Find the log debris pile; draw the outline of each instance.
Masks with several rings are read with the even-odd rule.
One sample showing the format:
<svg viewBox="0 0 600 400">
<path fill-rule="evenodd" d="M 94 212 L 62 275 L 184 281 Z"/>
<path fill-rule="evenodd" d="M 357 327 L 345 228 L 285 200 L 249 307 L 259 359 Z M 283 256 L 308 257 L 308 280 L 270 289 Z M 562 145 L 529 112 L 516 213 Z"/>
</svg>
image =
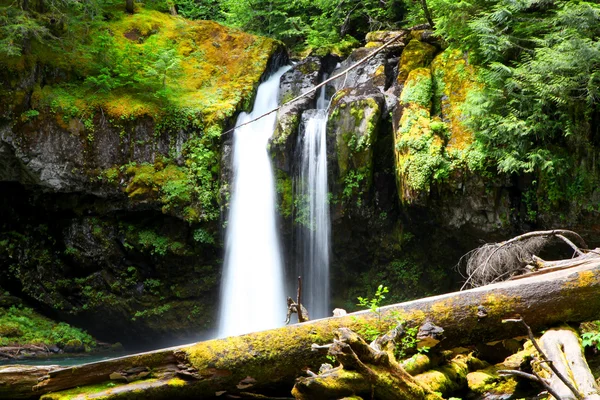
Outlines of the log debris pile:
<svg viewBox="0 0 600 400">
<path fill-rule="evenodd" d="M 586 363 L 576 334 L 570 329 L 550 330 L 538 340 L 544 355 L 539 354 L 521 323 L 505 323 L 507 319 L 523 319 L 534 333 L 564 324 L 595 320 L 600 314 L 600 252 L 586 251 L 564 263 L 551 272 L 380 308 L 377 312 L 365 311 L 334 318 L 306 322 L 273 330 L 214 340 L 68 368 L 50 367 L 0 367 L 0 399 L 151 399 L 259 399 L 416 399 L 433 400 L 470 395 L 473 399 L 484 399 L 534 396 L 544 391 L 554 390 L 558 399 L 599 400 L 597 387 Z M 383 335 L 369 345 L 360 335 L 373 326 Z M 550 362 L 570 380 L 574 390 L 553 377 Z"/>
</svg>

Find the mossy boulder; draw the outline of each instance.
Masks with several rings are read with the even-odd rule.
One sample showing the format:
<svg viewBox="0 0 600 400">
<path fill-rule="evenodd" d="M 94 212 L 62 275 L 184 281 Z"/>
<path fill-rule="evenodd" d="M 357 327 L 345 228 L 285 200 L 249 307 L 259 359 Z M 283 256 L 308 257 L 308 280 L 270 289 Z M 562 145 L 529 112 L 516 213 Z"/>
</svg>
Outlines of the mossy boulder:
<svg viewBox="0 0 600 400">
<path fill-rule="evenodd" d="M 397 52 L 402 50 L 406 45 L 410 39 L 410 31 L 406 30 L 400 30 L 396 31 L 373 31 L 368 33 L 365 38 L 366 43 L 365 48 L 377 48 L 381 46 L 390 40 L 394 38 L 399 38 L 394 43 L 390 45 L 388 51 Z"/>
<path fill-rule="evenodd" d="M 209 138 L 202 145 L 216 163 L 201 166 L 217 180 L 220 145 L 219 135 L 223 127 L 231 125 L 236 112 L 249 109 L 260 80 L 275 58 L 284 54 L 283 45 L 277 41 L 244 33 L 209 21 L 191 21 L 142 7 L 133 15 L 117 13 L 80 33 L 80 44 L 71 52 L 57 51 L 48 44 L 33 43 L 28 56 L 3 58 L 0 79 L 5 85 L 0 94 L 3 105 L 2 117 L 12 123 L 4 126 L 0 141 L 0 165 L 6 166 L 0 174 L 0 179 L 41 186 L 52 191 L 89 193 L 105 197 L 126 194 L 133 203 L 152 203 L 162 209 L 166 198 L 176 190 L 179 204 L 163 210 L 192 221 L 202 219 L 206 207 L 202 207 L 202 200 L 189 195 L 205 182 L 187 182 L 165 189 L 161 183 L 149 182 L 143 188 L 130 186 L 132 178 L 122 167 L 133 163 L 153 165 L 162 158 L 168 160 L 163 168 L 156 168 L 155 178 L 159 179 L 163 170 L 169 174 L 168 180 L 183 181 L 182 175 L 200 175 L 189 163 L 198 147 L 187 145 L 189 138 Z M 157 67 L 165 56 L 177 66 L 159 82 L 143 72 Z M 125 69 L 136 76 L 125 83 L 116 82 L 120 75 L 111 69 Z M 114 76 L 113 87 L 100 86 L 106 69 Z M 214 191 L 213 204 L 217 201 L 217 188 L 210 188 Z M 148 195 L 158 185 L 157 196 Z M 102 69 L 97 66 L 103 62 L 111 64 Z M 98 46 L 106 50 L 98 56 Z"/>
<path fill-rule="evenodd" d="M 384 96 L 377 89 L 361 88 L 339 91 L 332 100 L 328 122 L 328 136 L 334 140 L 338 180 L 341 187 L 341 197 L 348 199 L 354 196 L 363 197 L 368 192 L 372 182 L 373 160 L 373 150 L 377 137 L 381 114 L 385 106 Z"/>
<path fill-rule="evenodd" d="M 396 79 L 398 84 L 403 84 L 407 79 L 412 70 L 419 68 L 427 67 L 431 62 L 438 51 L 436 47 L 432 45 L 413 38 L 403 50 L 398 66 L 398 74 Z"/>
<path fill-rule="evenodd" d="M 382 92 L 389 86 L 393 66 L 388 63 L 388 58 L 394 54 L 394 50 L 398 54 L 402 47 L 394 49 L 388 49 L 377 54 L 359 66 L 347 72 L 347 73 L 336 79 L 330 85 L 337 91 L 349 88 L 358 88 L 363 87 L 376 88 Z M 337 68 L 331 74 L 336 75 L 347 69 L 374 51 L 374 49 L 363 47 L 354 50 L 348 58 L 341 62 Z"/>
<path fill-rule="evenodd" d="M 303 110 L 314 108 L 318 92 L 314 91 L 305 97 L 290 104 L 286 103 L 311 89 L 318 84 L 323 72 L 324 66 L 320 57 L 311 56 L 300 61 L 284 74 L 280 79 L 279 96 L 279 103 L 283 105 L 277 113 L 277 120 L 274 132 L 269 145 L 269 150 L 274 160 L 275 168 L 291 173 L 291 165 Z"/>
<path fill-rule="evenodd" d="M 446 50 L 436 56 L 431 65 L 434 84 L 436 90 L 434 98 L 434 112 L 448 125 L 450 136 L 447 148 L 450 153 L 458 152 L 466 149 L 473 141 L 473 133 L 464 123 L 465 118 L 462 108 L 469 94 L 481 90 L 482 86 L 477 80 L 477 71 L 474 66 L 468 63 L 466 56 L 457 50 Z"/>
<path fill-rule="evenodd" d="M 429 68 L 416 68 L 410 72 L 404 86 L 400 99 L 400 117 L 394 139 L 398 193 L 401 201 L 410 203 L 418 200 L 420 195 L 428 192 L 434 180 L 442 178 L 448 163 L 444 156 L 445 141 L 444 132 L 440 127 L 439 122 L 431 120 L 431 103 L 433 94 L 432 75 Z"/>
</svg>

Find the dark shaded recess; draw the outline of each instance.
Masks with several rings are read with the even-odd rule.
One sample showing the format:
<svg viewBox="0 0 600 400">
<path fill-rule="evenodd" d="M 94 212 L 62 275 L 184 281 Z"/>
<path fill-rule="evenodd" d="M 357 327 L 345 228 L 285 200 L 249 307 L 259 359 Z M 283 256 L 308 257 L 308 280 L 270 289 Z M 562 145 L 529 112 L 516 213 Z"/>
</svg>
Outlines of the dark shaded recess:
<svg viewBox="0 0 600 400">
<path fill-rule="evenodd" d="M 393 133 L 391 121 L 386 117 L 381 123 L 374 149 L 373 182 L 366 204 L 349 208 L 344 216 L 332 216 L 332 252 L 331 269 L 334 276 L 332 280 L 332 307 L 341 307 L 351 310 L 356 309 L 356 296 L 371 297 L 379 284 L 390 286 L 391 292 L 386 297 L 386 304 L 452 291 L 458 288 L 461 278 L 455 266 L 460 256 L 478 244 L 480 237 L 475 234 L 444 229 L 437 219 L 435 208 L 414 206 L 402 207 L 399 203 L 395 177 Z M 411 282 L 409 287 L 405 282 Z"/>
<path fill-rule="evenodd" d="M 185 222 L 144 206 L 128 210 L 120 199 L 107 199 L 79 193 L 47 193 L 15 183 L 0 182 L 0 287 L 19 297 L 48 317 L 65 321 L 82 328 L 103 341 L 120 342 L 132 349 L 166 346 L 207 338 L 209 330 L 214 324 L 222 254 L 218 240 L 216 245 L 197 243 L 193 237 L 194 228 Z M 140 239 L 141 231 L 150 232 L 163 239 L 163 250 Z M 3 240 L 14 243 L 10 251 L 1 244 Z M 159 282 L 158 287 L 148 287 L 148 282 Z M 153 312 L 166 305 L 170 308 L 161 312 Z"/>
</svg>

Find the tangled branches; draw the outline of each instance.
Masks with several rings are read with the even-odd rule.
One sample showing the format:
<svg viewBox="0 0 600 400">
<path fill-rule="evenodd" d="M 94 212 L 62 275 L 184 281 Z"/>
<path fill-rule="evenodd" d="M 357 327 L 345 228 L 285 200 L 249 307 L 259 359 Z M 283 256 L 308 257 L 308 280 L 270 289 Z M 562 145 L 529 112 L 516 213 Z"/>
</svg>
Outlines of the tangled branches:
<svg viewBox="0 0 600 400">
<path fill-rule="evenodd" d="M 468 287 L 477 287 L 501 281 L 528 271 L 530 265 L 535 263 L 535 256 L 547 245 L 556 238 L 560 239 L 571 247 L 577 255 L 582 255 L 580 248 L 565 236 L 573 238 L 581 248 L 588 248 L 585 242 L 577 233 L 566 230 L 553 230 L 551 231 L 537 231 L 518 236 L 505 242 L 486 244 L 467 253 L 459 260 L 458 268 L 464 267 L 466 280 L 461 289 Z"/>
</svg>

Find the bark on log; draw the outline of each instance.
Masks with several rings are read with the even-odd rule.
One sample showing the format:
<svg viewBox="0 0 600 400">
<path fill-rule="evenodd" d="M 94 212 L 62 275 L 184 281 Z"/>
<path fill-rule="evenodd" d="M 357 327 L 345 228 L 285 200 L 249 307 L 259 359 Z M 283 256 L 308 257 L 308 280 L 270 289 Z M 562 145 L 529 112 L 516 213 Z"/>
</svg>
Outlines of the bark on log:
<svg viewBox="0 0 600 400">
<path fill-rule="evenodd" d="M 141 366 L 150 368 L 156 381 L 147 387 L 135 382 L 127 384 L 118 390 L 125 391 L 131 388 L 130 399 L 174 398 L 209 398 L 222 391 L 232 394 L 239 392 L 258 392 L 262 389 L 277 384 L 293 385 L 295 379 L 308 367 L 316 369 L 325 361 L 324 356 L 310 350 L 313 343 L 324 344 L 333 342 L 334 331 L 343 326 L 360 332 L 363 322 L 379 323 L 372 312 L 364 311 L 343 317 L 317 320 L 277 329 L 210 341 L 89 364 L 50 372 L 48 377 L 29 389 L 28 395 L 40 396 L 51 391 L 55 392 L 79 386 L 110 382 L 110 374 Z M 522 335 L 522 327 L 517 324 L 504 325 L 501 320 L 520 314 L 535 332 L 568 321 L 576 322 L 597 319 L 600 309 L 600 261 L 594 258 L 575 268 L 514 281 L 510 281 L 459 292 L 412 301 L 381 308 L 384 318 L 394 313 L 415 326 L 419 326 L 428 320 L 445 329 L 445 339 L 438 345 L 447 348 L 514 337 Z M 17 397 L 0 394 L 3 399 Z"/>
<path fill-rule="evenodd" d="M 32 396 L 32 389 L 38 382 L 43 377 L 48 375 L 49 372 L 61 368 L 57 366 L 29 366 L 16 365 L 12 366 L 0 366 L 0 398 L 13 399 L 26 399 Z"/>
</svg>

